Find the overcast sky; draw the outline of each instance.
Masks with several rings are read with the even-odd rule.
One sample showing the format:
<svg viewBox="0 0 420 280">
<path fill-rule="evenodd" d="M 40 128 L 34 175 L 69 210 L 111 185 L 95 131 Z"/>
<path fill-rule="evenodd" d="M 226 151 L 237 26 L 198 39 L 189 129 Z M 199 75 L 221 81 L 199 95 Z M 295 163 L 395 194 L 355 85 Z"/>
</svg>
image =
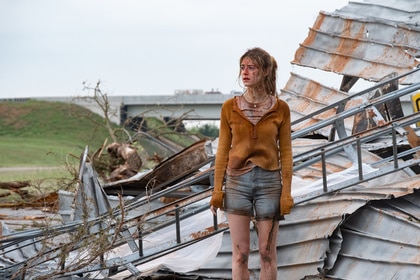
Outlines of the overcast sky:
<svg viewBox="0 0 420 280">
<path fill-rule="evenodd" d="M 279 66 L 278 87 L 283 88 L 293 68 L 290 63 L 298 46 L 306 37 L 320 11 L 332 12 L 347 5 L 348 1 L 336 0 L 131 0 L 0 0 L 0 98 L 47 96 L 74 96 L 88 93 L 83 90 L 83 81 L 93 86 L 100 80 L 102 90 L 111 95 L 134 95 L 173 94 L 175 90 L 197 89 L 205 91 L 216 90 L 226 93 L 242 90 L 237 80 L 239 58 L 248 48 L 257 46 L 266 49 L 277 59 Z"/>
</svg>

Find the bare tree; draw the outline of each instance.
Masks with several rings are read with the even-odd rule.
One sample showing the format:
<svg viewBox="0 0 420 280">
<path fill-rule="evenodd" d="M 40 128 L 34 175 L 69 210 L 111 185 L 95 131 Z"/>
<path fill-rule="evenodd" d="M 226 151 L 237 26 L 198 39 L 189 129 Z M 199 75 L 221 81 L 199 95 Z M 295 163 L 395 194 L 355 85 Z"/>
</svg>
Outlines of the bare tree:
<svg viewBox="0 0 420 280">
<path fill-rule="evenodd" d="M 84 90 L 93 91 L 93 96 L 89 96 L 77 97 L 79 99 L 87 101 L 92 101 L 96 103 L 103 115 L 105 121 L 104 125 L 108 131 L 113 142 L 117 142 L 118 141 L 113 128 L 111 119 L 117 115 L 117 109 L 113 109 L 109 100 L 107 93 L 102 91 L 100 87 L 101 82 L 99 79 L 95 87 L 86 86 L 86 82 L 83 83 L 84 87 L 83 91 Z"/>
</svg>

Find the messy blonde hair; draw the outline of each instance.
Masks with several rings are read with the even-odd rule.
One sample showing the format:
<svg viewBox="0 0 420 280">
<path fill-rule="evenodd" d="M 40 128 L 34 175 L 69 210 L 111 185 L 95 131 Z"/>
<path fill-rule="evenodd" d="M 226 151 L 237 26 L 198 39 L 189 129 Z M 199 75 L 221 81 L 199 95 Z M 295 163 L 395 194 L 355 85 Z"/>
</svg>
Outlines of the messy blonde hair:
<svg viewBox="0 0 420 280">
<path fill-rule="evenodd" d="M 261 71 L 260 75 L 264 75 L 263 85 L 265 90 L 267 94 L 275 96 L 277 93 L 276 87 L 277 69 L 277 63 L 275 59 L 266 51 L 260 48 L 256 47 L 257 48 L 252 48 L 247 50 L 240 58 L 239 62 L 240 66 L 245 58 L 250 58 L 258 67 Z M 239 78 L 241 74 L 241 70 L 239 76 Z"/>
</svg>

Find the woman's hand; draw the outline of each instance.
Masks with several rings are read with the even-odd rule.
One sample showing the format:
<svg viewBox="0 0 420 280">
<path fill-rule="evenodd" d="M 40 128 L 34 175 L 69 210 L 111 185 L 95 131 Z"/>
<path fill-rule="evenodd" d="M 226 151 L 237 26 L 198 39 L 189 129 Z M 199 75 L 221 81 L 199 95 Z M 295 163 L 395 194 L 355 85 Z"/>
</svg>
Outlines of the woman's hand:
<svg viewBox="0 0 420 280">
<path fill-rule="evenodd" d="M 216 212 L 218 208 L 223 208 L 224 192 L 222 191 L 214 191 L 213 190 L 212 195 L 210 202 L 211 207 L 213 207 L 214 213 Z"/>
<path fill-rule="evenodd" d="M 280 214 L 283 215 L 290 214 L 291 210 L 294 205 L 294 201 L 292 197 L 288 195 L 282 195 L 280 201 Z"/>
</svg>

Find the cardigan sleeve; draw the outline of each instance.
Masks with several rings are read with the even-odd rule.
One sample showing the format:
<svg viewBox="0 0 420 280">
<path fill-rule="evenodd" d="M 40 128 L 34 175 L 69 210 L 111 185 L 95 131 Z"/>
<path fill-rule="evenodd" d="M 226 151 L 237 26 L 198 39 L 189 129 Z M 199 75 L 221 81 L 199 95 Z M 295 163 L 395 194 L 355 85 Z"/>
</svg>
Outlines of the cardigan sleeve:
<svg viewBox="0 0 420 280">
<path fill-rule="evenodd" d="M 215 161 L 214 184 L 214 191 L 222 191 L 222 188 L 226 171 L 231 144 L 232 138 L 231 129 L 229 124 L 228 115 L 231 112 L 228 112 L 228 107 L 225 102 L 222 107 L 221 112 L 220 120 L 219 137 L 216 155 Z"/>
<path fill-rule="evenodd" d="M 279 147 L 281 168 L 282 180 L 282 195 L 291 197 L 291 188 L 293 169 L 292 141 L 291 140 L 291 125 L 290 110 L 288 104 L 282 101 L 281 110 L 282 110 L 284 119 L 282 124 L 279 129 Z"/>
</svg>

